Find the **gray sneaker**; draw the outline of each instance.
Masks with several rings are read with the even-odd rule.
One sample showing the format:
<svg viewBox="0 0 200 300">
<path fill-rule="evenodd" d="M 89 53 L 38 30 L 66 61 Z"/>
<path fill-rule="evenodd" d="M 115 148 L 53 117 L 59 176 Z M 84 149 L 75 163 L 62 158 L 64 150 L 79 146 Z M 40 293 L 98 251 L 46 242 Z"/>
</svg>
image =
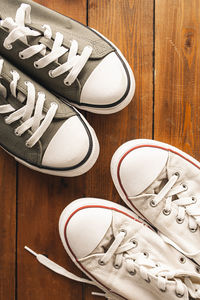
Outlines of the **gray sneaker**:
<svg viewBox="0 0 200 300">
<path fill-rule="evenodd" d="M 135 89 L 135 80 L 131 69 L 126 60 L 121 53 L 113 44 L 100 34 L 94 30 L 74 20 L 40 5 L 30 0 L 23 1 L 19 0 L 0 0 L 0 53 L 20 69 L 34 79 L 61 98 L 65 103 L 69 102 L 82 109 L 96 113 L 107 114 L 116 112 L 124 108 L 132 99 Z"/>
<path fill-rule="evenodd" d="M 99 147 L 97 139 L 94 131 L 83 117 L 72 106 L 64 104 L 54 95 L 50 93 L 0 56 L 0 146 L 21 163 L 32 169 L 45 173 L 62 176 L 76 176 L 86 172 L 92 167 L 98 157 Z"/>
</svg>

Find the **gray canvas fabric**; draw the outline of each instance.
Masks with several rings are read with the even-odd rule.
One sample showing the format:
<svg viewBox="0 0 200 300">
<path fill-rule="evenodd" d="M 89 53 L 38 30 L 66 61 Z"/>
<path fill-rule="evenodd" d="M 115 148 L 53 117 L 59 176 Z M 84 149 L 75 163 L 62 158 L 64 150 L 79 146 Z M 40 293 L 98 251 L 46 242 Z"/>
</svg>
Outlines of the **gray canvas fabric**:
<svg viewBox="0 0 200 300">
<path fill-rule="evenodd" d="M 58 106 L 57 112 L 51 124 L 36 145 L 31 148 L 27 148 L 25 145 L 26 140 L 31 136 L 31 130 L 27 131 L 20 137 L 15 135 L 14 130 L 16 128 L 20 125 L 20 121 L 15 122 L 9 125 L 5 123 L 4 119 L 8 114 L 0 114 L 0 145 L 11 154 L 29 163 L 37 166 L 41 166 L 41 161 L 44 153 L 50 141 L 57 131 L 67 119 L 73 116 L 77 115 L 73 108 L 64 104 L 58 99 L 38 84 L 25 75 L 19 70 L 5 59 L 0 56 L 0 60 L 3 58 L 4 62 L 2 73 L 0 79 L 0 83 L 6 87 L 8 94 L 6 100 L 0 95 L 0 105 L 11 104 L 14 108 L 18 109 L 24 105 L 18 100 L 19 99 L 14 98 L 10 92 L 9 87 L 12 77 L 10 72 L 14 70 L 17 71 L 20 76 L 19 85 L 18 83 L 17 90 L 20 91 L 24 96 L 25 99 L 27 95 L 27 89 L 24 83 L 25 81 L 29 81 L 33 83 L 37 92 L 41 92 L 45 93 L 46 97 L 46 104 L 43 111 L 47 111 L 50 106 L 51 102 L 56 102 Z"/>
<path fill-rule="evenodd" d="M 91 73 L 106 55 L 116 50 L 107 41 L 89 28 L 78 22 L 40 5 L 32 1 L 28 0 L 23 1 L 19 0 L 0 0 L 0 16 L 3 20 L 7 17 L 12 17 L 14 20 L 16 12 L 22 3 L 31 4 L 31 21 L 30 28 L 43 32 L 42 25 L 47 24 L 52 28 L 53 33 L 52 42 L 57 31 L 64 35 L 64 39 L 63 46 L 69 49 L 71 45 L 71 40 L 75 39 L 78 43 L 78 54 L 81 54 L 85 46 L 91 46 L 93 49 L 92 53 L 88 61 L 73 84 L 67 87 L 64 83 L 64 79 L 67 74 L 65 73 L 55 78 L 51 78 L 48 74 L 50 70 L 54 69 L 59 66 L 59 64 L 66 61 L 68 53 L 59 58 L 58 62 L 54 62 L 41 69 L 36 69 L 33 64 L 37 59 L 43 58 L 41 54 L 34 55 L 33 57 L 23 60 L 19 58 L 19 52 L 27 48 L 25 44 L 19 40 L 15 41 L 11 50 L 8 50 L 3 47 L 3 43 L 8 33 L 6 29 L 0 26 L 0 53 L 20 69 L 50 90 L 65 100 L 71 101 L 75 103 L 80 103 L 80 96 L 82 88 Z M 42 36 L 29 39 L 29 44 L 31 45 L 38 44 L 38 42 L 44 43 L 48 47 L 49 51 L 52 49 L 52 44 Z"/>
<path fill-rule="evenodd" d="M 86 26 L 68 17 L 62 15 L 54 11 L 42 6 L 35 2 L 30 0 L 1 0 L 0 5 L 0 16 L 3 20 L 4 18 L 9 17 L 15 18 L 16 11 L 22 3 L 25 3 L 31 5 L 31 27 L 36 29 L 40 31 L 42 30 L 41 25 L 48 24 L 52 28 L 54 38 L 56 32 L 61 32 L 64 36 L 64 41 L 63 45 L 69 48 L 71 45 L 70 41 L 73 39 L 77 40 L 79 44 L 79 50 L 78 52 L 80 55 L 84 47 L 88 45 L 92 46 L 93 50 L 91 57 L 93 59 L 98 59 L 104 57 L 112 51 L 113 51 L 113 47 L 107 42 L 94 32 Z"/>
</svg>

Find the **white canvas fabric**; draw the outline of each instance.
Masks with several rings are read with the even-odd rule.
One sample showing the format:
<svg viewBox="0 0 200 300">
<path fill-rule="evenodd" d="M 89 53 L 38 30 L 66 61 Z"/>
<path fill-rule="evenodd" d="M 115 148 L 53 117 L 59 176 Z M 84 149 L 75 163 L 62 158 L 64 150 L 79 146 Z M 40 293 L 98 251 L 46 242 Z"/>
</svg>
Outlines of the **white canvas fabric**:
<svg viewBox="0 0 200 300">
<path fill-rule="evenodd" d="M 200 300 L 200 276 L 198 272 L 198 266 L 170 245 L 164 242 L 162 238 L 149 226 L 143 222 L 131 211 L 117 204 L 105 200 L 92 198 L 82 198 L 73 202 L 65 208 L 61 215 L 59 223 L 59 230 L 62 242 L 67 252 L 78 268 L 84 272 L 90 280 L 79 278 L 65 270 L 41 255 L 36 254 L 28 248 L 26 249 L 36 256 L 39 262 L 56 272 L 71 279 L 95 285 L 101 289 L 104 293 L 92 293 L 95 295 L 103 296 L 108 299 L 119 300 L 125 299 L 130 300 L 148 299 L 149 300 L 165 300 L 190 299 L 189 296 Z"/>
<path fill-rule="evenodd" d="M 159 230 L 159 232 L 167 242 L 171 244 L 183 253 L 200 264 L 200 236 L 199 232 L 200 218 L 200 163 L 187 154 L 174 147 L 164 143 L 150 140 L 134 140 L 126 143 L 119 148 L 115 153 L 112 159 L 111 166 L 112 177 L 115 185 L 122 198 L 130 208 L 139 214 Z"/>
</svg>

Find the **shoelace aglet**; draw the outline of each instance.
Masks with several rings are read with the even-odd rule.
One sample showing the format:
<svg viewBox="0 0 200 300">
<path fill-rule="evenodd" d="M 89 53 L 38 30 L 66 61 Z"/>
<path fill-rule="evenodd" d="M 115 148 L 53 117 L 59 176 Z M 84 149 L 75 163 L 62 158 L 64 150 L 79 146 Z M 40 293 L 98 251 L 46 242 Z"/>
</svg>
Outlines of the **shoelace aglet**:
<svg viewBox="0 0 200 300">
<path fill-rule="evenodd" d="M 28 247 L 26 246 L 23 248 L 25 249 L 33 255 L 37 257 L 38 254 Z"/>
</svg>

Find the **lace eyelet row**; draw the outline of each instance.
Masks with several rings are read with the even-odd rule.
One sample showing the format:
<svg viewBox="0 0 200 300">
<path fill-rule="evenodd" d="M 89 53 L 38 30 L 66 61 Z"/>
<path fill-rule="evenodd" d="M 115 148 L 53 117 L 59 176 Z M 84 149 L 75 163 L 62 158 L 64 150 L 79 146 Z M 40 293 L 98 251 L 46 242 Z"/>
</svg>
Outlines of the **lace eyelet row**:
<svg viewBox="0 0 200 300">
<path fill-rule="evenodd" d="M 55 78 L 55 77 L 52 72 L 53 72 L 53 70 L 49 70 L 48 74 L 50 78 Z M 64 80 L 64 82 L 63 80 L 64 85 L 69 86 L 71 85 L 69 81 Z M 33 64 L 36 69 L 40 68 L 38 67 L 40 66 L 36 63 L 38 62 L 34 62 Z M 20 59 L 24 59 L 23 53 L 22 55 L 19 51 L 19 55 Z M 12 49 L 12 45 L 7 45 L 10 47 L 8 48 L 4 46 L 7 50 L 11 50 Z"/>
<path fill-rule="evenodd" d="M 181 256 L 179 260 L 180 262 L 180 263 L 184 264 L 186 262 L 186 258 L 182 256 L 182 258 Z"/>
</svg>

